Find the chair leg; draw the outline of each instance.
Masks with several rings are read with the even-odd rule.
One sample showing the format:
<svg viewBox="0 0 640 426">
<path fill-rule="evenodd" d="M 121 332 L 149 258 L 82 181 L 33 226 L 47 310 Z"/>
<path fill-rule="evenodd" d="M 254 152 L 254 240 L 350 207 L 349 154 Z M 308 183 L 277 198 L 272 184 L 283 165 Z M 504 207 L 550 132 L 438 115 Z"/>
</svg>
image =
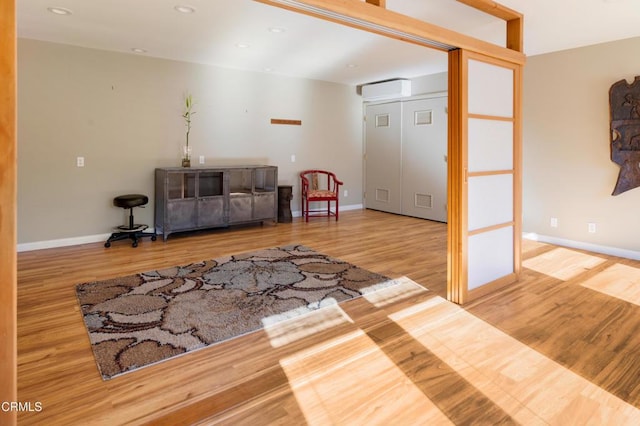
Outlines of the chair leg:
<svg viewBox="0 0 640 426">
<path fill-rule="evenodd" d="M 305 201 L 305 221 L 308 222 L 309 220 L 309 202 L 307 198 Z"/>
<path fill-rule="evenodd" d="M 338 221 L 339 213 L 339 201 L 337 197 L 335 205 L 335 213 L 336 221 Z"/>
</svg>

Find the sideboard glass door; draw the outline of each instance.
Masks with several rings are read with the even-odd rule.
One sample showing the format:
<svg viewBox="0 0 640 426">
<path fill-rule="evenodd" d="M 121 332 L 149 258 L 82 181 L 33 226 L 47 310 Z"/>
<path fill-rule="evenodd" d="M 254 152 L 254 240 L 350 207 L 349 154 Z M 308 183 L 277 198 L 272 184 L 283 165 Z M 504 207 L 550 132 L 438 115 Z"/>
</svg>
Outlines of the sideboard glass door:
<svg viewBox="0 0 640 426">
<path fill-rule="evenodd" d="M 224 172 L 202 171 L 198 173 L 198 200 L 197 227 L 207 227 L 211 226 L 222 225 L 226 222 L 225 211 L 224 186 Z"/>
<path fill-rule="evenodd" d="M 167 178 L 168 190 L 167 211 L 172 230 L 177 230 L 192 228 L 196 218 L 196 173 L 168 173 Z"/>
</svg>

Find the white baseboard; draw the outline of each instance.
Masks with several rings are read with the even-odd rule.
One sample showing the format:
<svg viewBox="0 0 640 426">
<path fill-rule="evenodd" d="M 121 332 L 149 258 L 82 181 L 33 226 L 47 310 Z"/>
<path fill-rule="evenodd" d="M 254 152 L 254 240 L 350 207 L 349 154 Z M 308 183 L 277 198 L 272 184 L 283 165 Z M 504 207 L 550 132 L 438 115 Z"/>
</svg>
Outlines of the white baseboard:
<svg viewBox="0 0 640 426">
<path fill-rule="evenodd" d="M 112 233 L 104 234 L 92 235 L 68 238 L 35 242 L 18 244 L 17 247 L 17 252 L 31 251 L 44 249 L 61 247 L 106 241 Z"/>
<path fill-rule="evenodd" d="M 595 244 L 565 239 L 531 233 L 524 232 L 523 237 L 527 239 L 566 247 L 573 248 L 604 254 L 636 260 L 640 260 L 640 251 L 636 251 L 608 246 L 604 246 Z"/>
<path fill-rule="evenodd" d="M 111 234 L 107 233 L 108 234 L 101 234 L 75 237 L 53 240 L 42 241 L 27 243 L 22 243 L 17 245 L 17 252 L 21 252 L 69 246 L 92 243 L 99 242 L 103 242 L 107 240 Z M 340 211 L 345 211 L 363 209 L 363 204 L 352 205 L 340 206 Z M 301 211 L 292 211 L 292 216 L 297 217 L 301 217 Z M 149 228 L 146 232 L 153 232 L 153 228 Z"/>
</svg>

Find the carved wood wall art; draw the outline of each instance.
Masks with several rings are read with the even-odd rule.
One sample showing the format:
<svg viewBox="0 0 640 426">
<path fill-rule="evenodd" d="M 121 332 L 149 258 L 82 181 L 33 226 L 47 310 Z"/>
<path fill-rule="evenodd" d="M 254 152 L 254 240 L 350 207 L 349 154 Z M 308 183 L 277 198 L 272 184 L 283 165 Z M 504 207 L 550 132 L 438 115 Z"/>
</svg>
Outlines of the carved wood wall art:
<svg viewBox="0 0 640 426">
<path fill-rule="evenodd" d="M 616 185 L 612 195 L 617 195 L 640 186 L 640 76 L 636 76 L 633 84 L 628 84 L 626 80 L 620 80 L 612 85 L 609 92 L 610 104 L 611 130 L 610 134 L 611 160 L 621 167 Z"/>
</svg>

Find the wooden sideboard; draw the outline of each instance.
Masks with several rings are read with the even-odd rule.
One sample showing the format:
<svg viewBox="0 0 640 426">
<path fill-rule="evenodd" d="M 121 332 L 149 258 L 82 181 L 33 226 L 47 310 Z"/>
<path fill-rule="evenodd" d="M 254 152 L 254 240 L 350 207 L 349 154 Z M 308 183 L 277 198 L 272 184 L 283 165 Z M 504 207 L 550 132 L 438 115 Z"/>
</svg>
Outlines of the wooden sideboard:
<svg viewBox="0 0 640 426">
<path fill-rule="evenodd" d="M 175 167 L 167 168 L 156 168 L 155 173 L 155 232 L 162 235 L 165 241 L 170 233 L 217 227 L 224 227 L 236 224 L 270 221 L 277 222 L 277 167 L 262 165 L 235 166 L 190 168 Z"/>
</svg>

